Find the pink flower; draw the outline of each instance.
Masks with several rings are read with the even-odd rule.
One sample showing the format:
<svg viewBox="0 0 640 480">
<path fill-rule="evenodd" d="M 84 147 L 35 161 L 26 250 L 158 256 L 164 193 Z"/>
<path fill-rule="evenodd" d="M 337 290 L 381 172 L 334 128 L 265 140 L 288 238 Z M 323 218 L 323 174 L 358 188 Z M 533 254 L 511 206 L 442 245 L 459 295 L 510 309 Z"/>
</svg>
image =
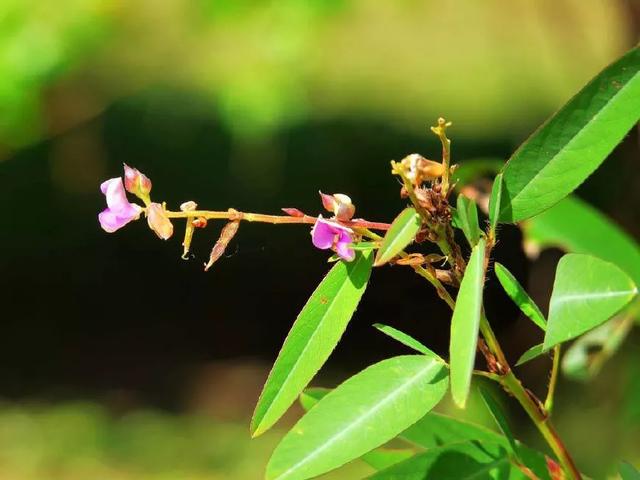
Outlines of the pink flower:
<svg viewBox="0 0 640 480">
<path fill-rule="evenodd" d="M 344 261 L 352 261 L 355 257 L 355 251 L 348 246 L 353 242 L 353 230 L 343 226 L 338 223 L 326 220 L 320 215 L 311 231 L 313 245 L 320 249 L 331 249 L 337 253 Z"/>
<path fill-rule="evenodd" d="M 107 208 L 98 215 L 99 222 L 101 226 L 106 232 L 111 233 L 121 228 L 131 221 L 139 218 L 142 209 L 138 205 L 130 203 L 127 199 L 122 179 L 118 177 L 107 180 L 101 184 L 100 188 L 103 194 L 106 196 Z"/>
</svg>

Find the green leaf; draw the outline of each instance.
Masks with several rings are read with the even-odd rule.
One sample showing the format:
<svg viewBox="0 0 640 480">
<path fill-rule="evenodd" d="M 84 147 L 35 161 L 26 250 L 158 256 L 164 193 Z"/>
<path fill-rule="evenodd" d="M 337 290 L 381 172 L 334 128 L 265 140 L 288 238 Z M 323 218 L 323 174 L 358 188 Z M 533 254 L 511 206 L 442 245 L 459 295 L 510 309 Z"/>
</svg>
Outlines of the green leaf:
<svg viewBox="0 0 640 480">
<path fill-rule="evenodd" d="M 640 473 L 634 466 L 627 462 L 621 462 L 619 466 L 619 472 L 621 476 L 622 480 L 640 480 Z"/>
<path fill-rule="evenodd" d="M 578 254 L 567 254 L 559 262 L 550 303 L 549 317 L 544 342 L 544 350 L 576 337 L 603 323 L 614 315 L 636 296 L 637 288 L 627 274 L 613 264 L 588 255 Z"/>
<path fill-rule="evenodd" d="M 507 420 L 501 407 L 490 392 L 485 387 L 480 387 L 479 390 L 484 402 L 501 431 L 508 441 L 512 453 L 518 455 L 518 447 Z"/>
<path fill-rule="evenodd" d="M 322 474 L 346 463 L 387 442 L 423 416 L 439 402 L 446 392 L 448 384 L 447 369 L 442 363 L 423 355 L 411 355 L 391 358 L 369 367 L 347 380 L 323 398 L 293 427 L 276 448 L 267 466 L 266 480 L 301 480 Z"/>
<path fill-rule="evenodd" d="M 516 366 L 519 366 L 532 360 L 542 355 L 547 353 L 543 348 L 543 344 L 538 344 L 526 350 L 521 356 L 516 363 Z"/>
<path fill-rule="evenodd" d="M 552 206 L 574 190 L 597 168 L 640 118 L 640 48 L 636 47 L 600 73 L 559 111 L 529 138 L 514 154 L 504 167 L 501 209 L 499 217 L 501 222 L 516 222 L 533 216 Z"/>
<path fill-rule="evenodd" d="M 425 355 L 430 356 L 439 361 L 444 362 L 440 357 L 420 342 L 409 335 L 390 326 L 378 323 L 372 325 L 380 331 L 385 334 L 403 344 Z"/>
<path fill-rule="evenodd" d="M 348 263 L 340 262 L 335 265 L 312 294 L 295 321 L 274 364 L 261 394 L 252 418 L 251 429 L 253 436 L 260 435 L 273 425 L 287 410 L 325 362 L 337 344 L 354 312 L 365 290 L 372 267 L 372 252 L 364 252 Z"/>
<path fill-rule="evenodd" d="M 640 285 L 640 248 L 635 240 L 617 225 L 595 208 L 575 196 L 569 196 L 550 209 L 526 221 L 522 225 L 526 243 L 540 249 L 551 247 L 556 247 L 572 253 L 580 253 L 592 255 L 616 265 L 632 277 L 636 285 Z"/>
<path fill-rule="evenodd" d="M 481 235 L 481 231 L 479 227 L 478 220 L 477 207 L 474 201 L 461 194 L 457 196 L 456 221 L 456 226 L 462 229 L 467 240 L 472 247 L 476 245 Z"/>
<path fill-rule="evenodd" d="M 320 401 L 326 395 L 331 392 L 331 389 L 319 387 L 311 387 L 306 389 L 300 394 L 299 399 L 301 405 L 304 410 L 308 411 Z"/>
<path fill-rule="evenodd" d="M 472 441 L 480 445 L 491 444 L 497 444 L 505 450 L 509 448 L 509 442 L 504 436 L 484 427 L 434 412 L 430 412 L 400 435 L 401 438 L 423 448 L 429 449 L 451 444 L 458 444 L 462 442 Z M 542 480 L 550 480 L 544 455 L 527 447 L 520 442 L 516 442 L 521 460 Z"/>
<path fill-rule="evenodd" d="M 502 264 L 495 262 L 495 274 L 503 288 L 507 294 L 528 318 L 529 318 L 539 327 L 544 331 L 546 328 L 546 321 L 539 308 L 529 296 L 521 285 L 513 275 L 502 265 Z"/>
<path fill-rule="evenodd" d="M 470 442 L 435 448 L 414 456 L 407 460 L 396 464 L 369 477 L 370 480 L 405 480 L 446 479 L 467 480 L 488 479 L 501 480 L 507 478 L 527 478 L 523 476 L 510 477 L 509 473 L 515 468 L 511 463 L 508 453 L 502 446 L 484 443 L 481 445 Z"/>
<path fill-rule="evenodd" d="M 495 176 L 490 197 L 489 210 L 490 229 L 492 237 L 495 237 L 495 232 L 499 219 L 499 211 L 501 204 L 502 195 L 503 177 L 502 173 Z"/>
<path fill-rule="evenodd" d="M 376 470 L 383 470 L 414 456 L 417 451 L 406 449 L 395 449 L 379 448 L 366 453 L 360 459 Z"/>
<path fill-rule="evenodd" d="M 482 426 L 456 419 L 456 418 L 435 412 L 430 412 L 400 435 L 402 438 L 418 446 L 428 449 L 453 443 L 457 443 L 474 440 L 484 443 L 485 442 L 501 444 L 508 447 L 508 443 L 504 437 L 494 431 Z"/>
<path fill-rule="evenodd" d="M 388 262 L 413 241 L 421 226 L 421 220 L 419 215 L 414 208 L 409 207 L 402 211 L 394 220 L 390 228 L 387 232 L 377 253 L 374 264 L 376 266 L 380 266 Z"/>
<path fill-rule="evenodd" d="M 475 359 L 482 303 L 485 271 L 485 239 L 480 239 L 477 245 L 473 248 L 472 253 L 460 286 L 451 323 L 450 352 L 451 388 L 453 400 L 459 407 L 464 408 L 468 396 Z"/>
</svg>

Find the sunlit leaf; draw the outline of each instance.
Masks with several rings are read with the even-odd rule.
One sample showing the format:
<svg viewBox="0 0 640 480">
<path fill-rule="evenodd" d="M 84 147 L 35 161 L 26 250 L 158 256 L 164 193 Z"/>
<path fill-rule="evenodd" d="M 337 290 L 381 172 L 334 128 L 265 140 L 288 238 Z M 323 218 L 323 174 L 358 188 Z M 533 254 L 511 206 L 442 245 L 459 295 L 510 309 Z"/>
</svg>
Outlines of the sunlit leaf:
<svg viewBox="0 0 640 480">
<path fill-rule="evenodd" d="M 411 355 L 391 358 L 369 367 L 347 380 L 320 400 L 291 430 L 276 448 L 267 466 L 267 480 L 301 480 L 316 476 L 338 467 L 389 441 L 422 417 L 441 400 L 447 390 L 448 380 L 446 368 L 442 363 L 423 355 Z"/>
<path fill-rule="evenodd" d="M 544 349 L 542 344 L 538 344 L 526 350 L 521 356 L 516 363 L 516 366 L 519 366 L 547 353 Z"/>
<path fill-rule="evenodd" d="M 357 255 L 354 261 L 348 263 L 340 262 L 335 265 L 312 294 L 293 325 L 275 362 L 258 401 L 251 424 L 252 435 L 257 436 L 270 428 L 285 412 L 325 362 L 339 341 L 365 290 L 372 266 L 372 252 L 364 252 Z"/>
<path fill-rule="evenodd" d="M 533 216 L 552 206 L 574 190 L 597 168 L 640 118 L 640 48 L 636 47 L 600 73 L 559 111 L 528 139 L 514 154 L 503 169 L 503 183 L 500 222 L 516 222 Z"/>
<path fill-rule="evenodd" d="M 529 296 L 521 285 L 513 275 L 501 264 L 497 262 L 494 264 L 496 276 L 507 294 L 527 317 L 531 319 L 534 323 L 544 331 L 546 328 L 546 321 L 539 308 Z"/>
<path fill-rule="evenodd" d="M 451 385 L 452 396 L 455 403 L 460 407 L 464 407 L 468 396 L 473 368 L 475 360 L 482 303 L 485 271 L 485 240 L 481 238 L 473 250 L 463 278 L 461 282 L 451 323 L 450 353 Z"/>
<path fill-rule="evenodd" d="M 557 268 L 553 291 L 550 302 L 549 318 L 543 348 L 547 350 L 555 345 L 579 336 L 605 322 L 632 300 L 637 295 L 637 288 L 629 276 L 613 264 L 588 255 L 578 254 L 567 254 L 560 261 Z"/>
<path fill-rule="evenodd" d="M 419 215 L 414 208 L 409 207 L 402 211 L 394 220 L 390 228 L 387 232 L 377 253 L 374 264 L 376 266 L 383 265 L 394 257 L 408 245 L 413 241 L 421 226 L 421 220 Z"/>
<path fill-rule="evenodd" d="M 476 245 L 481 235 L 481 231 L 478 222 L 478 216 L 476 203 L 462 194 L 457 196 L 456 221 L 456 226 L 461 228 L 467 240 L 472 247 Z"/>
<path fill-rule="evenodd" d="M 444 362 L 440 357 L 420 342 L 409 335 L 390 326 L 378 323 L 373 325 L 373 326 L 390 337 L 407 346 L 421 353 L 432 357 L 440 361 Z"/>
</svg>

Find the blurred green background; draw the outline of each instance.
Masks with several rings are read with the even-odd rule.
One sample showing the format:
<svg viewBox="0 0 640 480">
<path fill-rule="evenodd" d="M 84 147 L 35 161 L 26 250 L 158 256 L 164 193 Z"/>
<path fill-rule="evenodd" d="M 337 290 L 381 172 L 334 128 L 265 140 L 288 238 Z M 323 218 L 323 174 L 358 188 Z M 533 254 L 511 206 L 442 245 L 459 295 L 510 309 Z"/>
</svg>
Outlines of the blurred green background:
<svg viewBox="0 0 640 480">
<path fill-rule="evenodd" d="M 387 162 L 416 151 L 434 159 L 440 150 L 428 128 L 439 115 L 452 120 L 453 159 L 463 164 L 481 158 L 506 159 L 522 140 L 598 71 L 638 41 L 640 4 L 637 0 L 459 0 L 455 1 L 277 0 L 143 0 L 135 2 L 99 0 L 1 0 L 0 7 L 0 309 L 0 479 L 259 479 L 272 447 L 301 411 L 295 409 L 279 428 L 259 439 L 249 440 L 248 421 L 264 379 L 290 324 L 327 267 L 325 254 L 312 249 L 306 228 L 243 225 L 224 259 L 205 275 L 201 268 L 220 226 L 199 233 L 194 243 L 195 261 L 180 261 L 181 230 L 166 244 L 156 240 L 141 221 L 109 236 L 100 230 L 95 216 L 105 206 L 97 187 L 104 179 L 120 175 L 122 161 L 139 168 L 154 180 L 154 200 L 166 200 L 172 208 L 191 198 L 205 208 L 274 212 L 291 205 L 311 214 L 321 211 L 317 190 L 350 194 L 364 218 L 389 222 L 402 205 Z M 595 478 L 606 478 L 618 458 L 640 463 L 640 339 L 636 333 L 600 376 L 588 386 L 562 380 L 557 405 L 558 426 L 583 469 Z M 382 321 L 411 332 L 441 353 L 448 343 L 447 311 L 419 281 L 400 269 L 382 269 L 375 274 L 355 319 L 316 384 L 329 387 L 374 361 L 403 351 L 369 326 Z M 640 237 L 638 132 L 634 131 L 578 193 Z M 497 255 L 546 307 L 558 252 L 549 251 L 532 265 L 521 251 L 519 230 L 505 226 Z M 491 282 L 488 287 L 491 315 L 512 359 L 538 340 L 535 332 Z M 544 391 L 548 364 L 541 360 L 521 370 L 534 390 Z M 534 446 L 542 446 L 520 411 L 504 398 L 518 433 Z M 326 478 L 359 478 L 369 468 L 357 463 Z M 470 410 L 453 414 L 488 420 L 479 403 L 473 401 Z"/>
</svg>

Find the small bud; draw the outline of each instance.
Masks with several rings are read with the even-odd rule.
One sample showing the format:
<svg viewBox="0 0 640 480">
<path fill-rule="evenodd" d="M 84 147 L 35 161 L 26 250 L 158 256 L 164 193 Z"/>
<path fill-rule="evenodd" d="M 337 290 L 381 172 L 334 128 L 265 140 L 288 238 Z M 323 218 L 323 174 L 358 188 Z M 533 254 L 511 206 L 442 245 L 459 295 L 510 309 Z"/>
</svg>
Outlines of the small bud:
<svg viewBox="0 0 640 480">
<path fill-rule="evenodd" d="M 197 205 L 196 202 L 192 201 L 188 201 L 183 203 L 180 205 L 180 210 L 183 211 L 193 211 L 197 209 Z"/>
<path fill-rule="evenodd" d="M 197 217 L 190 223 L 196 228 L 205 228 L 207 225 L 207 219 L 204 217 Z"/>
<path fill-rule="evenodd" d="M 149 227 L 154 231 L 159 238 L 166 240 L 172 236 L 173 232 L 173 226 L 166 214 L 164 207 L 157 203 L 151 203 L 147 210 L 147 219 Z"/>
<path fill-rule="evenodd" d="M 305 215 L 303 212 L 296 208 L 282 208 L 281 210 L 291 217 L 304 217 Z"/>
<path fill-rule="evenodd" d="M 150 202 L 150 192 L 152 188 L 152 184 L 149 178 L 137 169 L 124 164 L 124 184 L 127 191 L 135 195 L 139 198 L 144 201 L 147 206 Z"/>
<path fill-rule="evenodd" d="M 335 218 L 341 221 L 349 221 L 354 215 L 356 210 L 349 196 L 340 193 L 329 195 L 319 192 L 321 197 L 324 208 L 334 214 Z"/>
</svg>

